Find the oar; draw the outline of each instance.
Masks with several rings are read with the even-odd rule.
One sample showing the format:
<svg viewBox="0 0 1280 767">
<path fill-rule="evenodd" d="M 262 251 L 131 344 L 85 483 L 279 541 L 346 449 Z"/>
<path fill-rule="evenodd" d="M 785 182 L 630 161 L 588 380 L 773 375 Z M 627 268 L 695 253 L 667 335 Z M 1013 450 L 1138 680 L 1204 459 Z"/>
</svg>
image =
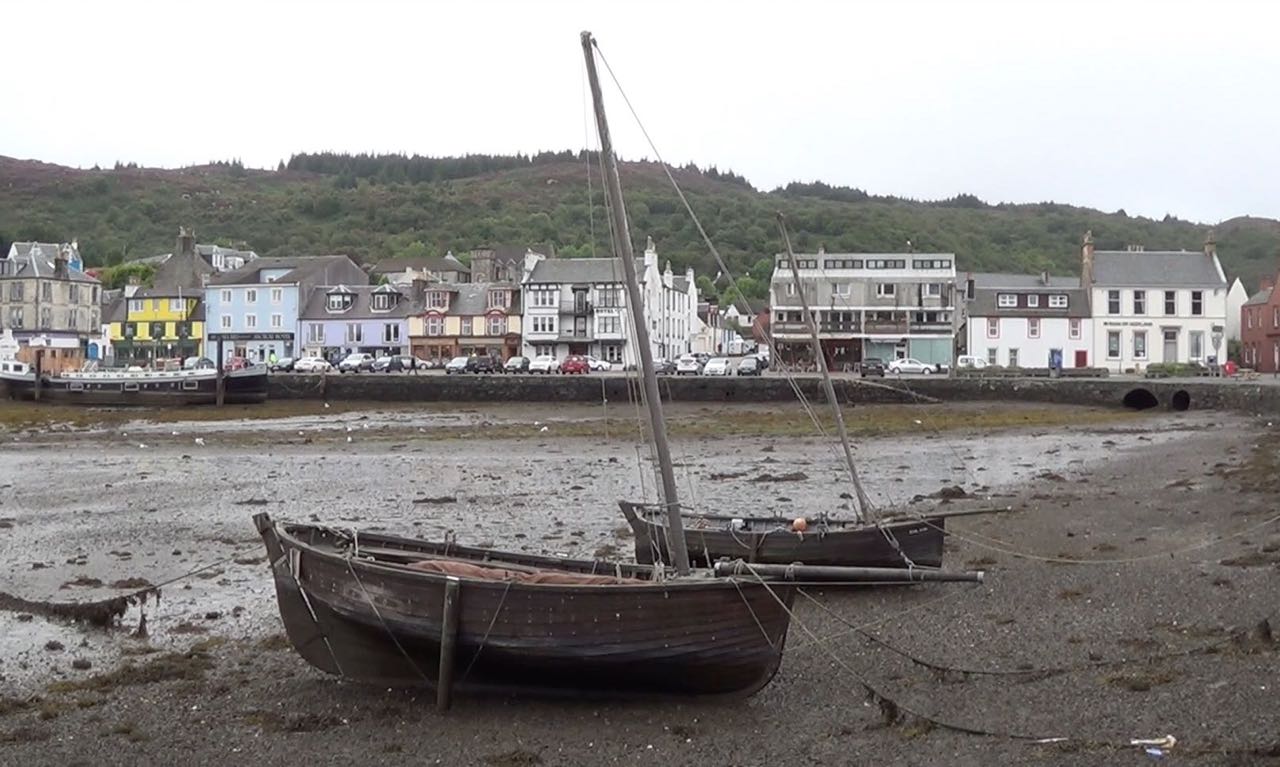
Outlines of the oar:
<svg viewBox="0 0 1280 767">
<path fill-rule="evenodd" d="M 790 565 L 770 564 L 750 564 L 742 560 L 722 560 L 714 564 L 714 574 L 719 577 L 748 576 L 752 575 L 772 579 L 814 582 L 874 583 L 893 582 L 984 582 L 984 572 L 951 572 L 931 569 L 829 566 L 794 564 Z"/>
</svg>

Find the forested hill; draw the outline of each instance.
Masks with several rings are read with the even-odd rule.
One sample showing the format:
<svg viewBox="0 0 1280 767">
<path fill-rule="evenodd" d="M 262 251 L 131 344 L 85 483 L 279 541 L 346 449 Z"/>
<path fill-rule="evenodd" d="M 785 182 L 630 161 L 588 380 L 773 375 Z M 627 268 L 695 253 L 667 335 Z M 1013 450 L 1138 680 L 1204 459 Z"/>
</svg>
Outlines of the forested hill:
<svg viewBox="0 0 1280 767">
<path fill-rule="evenodd" d="M 554 243 L 561 257 L 607 254 L 607 227 L 598 173 L 590 186 L 594 207 L 588 204 L 588 166 L 581 152 L 551 152 L 532 155 L 443 158 L 322 154 L 296 155 L 274 171 L 247 170 L 234 161 L 176 170 L 145 169 L 132 166 L 85 170 L 0 157 L 0 248 L 13 240 L 78 241 L 88 264 L 97 266 L 171 251 L 179 225 L 194 226 L 199 241 L 249 246 L 261 255 L 345 253 L 365 262 L 402 255 L 458 253 L 489 244 Z M 1091 228 L 1101 250 L 1139 242 L 1149 249 L 1200 249 L 1209 226 L 1168 217 L 1156 220 L 1050 203 L 993 206 L 968 195 L 937 202 L 912 201 L 817 183 L 796 183 L 768 192 L 758 191 L 736 173 L 685 166 L 675 174 L 747 294 L 763 296 L 771 256 L 781 248 L 773 217 L 777 210 L 787 214 L 797 247 L 804 250 L 875 251 L 905 250 L 956 252 L 961 270 L 1077 273 L 1081 234 Z M 714 276 L 717 270 L 657 164 L 629 161 L 621 169 L 634 238 L 653 237 L 661 256 L 678 268 L 690 263 L 702 274 Z M 1274 271 L 1280 251 L 1280 221 L 1238 217 L 1215 226 L 1219 253 L 1230 277 L 1240 276 L 1252 291 L 1260 275 Z"/>
</svg>

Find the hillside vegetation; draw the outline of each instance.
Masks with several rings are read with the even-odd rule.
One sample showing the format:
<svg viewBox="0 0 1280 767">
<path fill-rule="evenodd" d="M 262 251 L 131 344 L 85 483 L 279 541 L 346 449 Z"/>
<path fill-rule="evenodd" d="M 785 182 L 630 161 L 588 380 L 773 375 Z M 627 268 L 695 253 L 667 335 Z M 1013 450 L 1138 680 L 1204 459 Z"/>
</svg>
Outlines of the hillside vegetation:
<svg viewBox="0 0 1280 767">
<path fill-rule="evenodd" d="M 88 264 L 100 266 L 171 251 L 179 225 L 194 226 L 199 241 L 250 247 L 262 255 L 345 253 L 367 263 L 394 256 L 458 253 L 489 244 L 554 243 L 560 256 L 608 255 L 607 224 L 598 171 L 592 180 L 589 205 L 587 158 L 582 153 L 560 152 L 532 156 L 437 158 L 390 156 L 298 155 L 275 171 L 246 170 L 237 161 L 168 171 L 131 166 L 86 170 L 0 157 L 0 248 L 15 240 L 66 241 L 76 237 Z M 956 253 L 960 270 L 1078 273 L 1080 235 L 1091 228 L 1100 250 L 1141 242 L 1149 249 L 1200 249 L 1210 227 L 1169 217 L 1156 220 L 1051 203 L 990 205 L 969 195 L 933 203 L 871 195 L 861 190 L 806 182 L 763 193 L 735 174 L 686 166 L 675 174 L 744 291 L 753 298 L 765 295 L 770 256 L 782 248 L 773 217 L 779 210 L 788 217 L 794 242 L 800 250 L 877 251 L 939 251 Z M 623 164 L 622 175 L 635 241 L 653 236 L 660 254 L 678 269 L 690 264 L 708 278 L 719 271 L 657 164 L 637 162 Z M 1219 252 L 1229 277 L 1240 276 L 1251 290 L 1261 275 L 1275 271 L 1280 240 L 1280 221 L 1238 217 L 1215 226 Z"/>
</svg>

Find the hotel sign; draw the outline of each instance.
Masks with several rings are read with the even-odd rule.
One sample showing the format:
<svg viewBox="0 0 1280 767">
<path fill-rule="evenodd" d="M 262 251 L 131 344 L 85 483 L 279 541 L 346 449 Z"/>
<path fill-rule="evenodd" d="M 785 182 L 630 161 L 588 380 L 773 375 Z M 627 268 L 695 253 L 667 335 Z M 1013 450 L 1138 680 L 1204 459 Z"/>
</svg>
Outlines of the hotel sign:
<svg viewBox="0 0 1280 767">
<path fill-rule="evenodd" d="M 271 340 L 289 341 L 293 339 L 294 334 L 289 332 L 264 332 L 260 333 L 248 332 L 232 332 L 230 333 L 210 333 L 208 338 L 212 341 L 238 341 Z"/>
<path fill-rule="evenodd" d="M 1106 327 L 1151 327 L 1153 323 L 1150 321 L 1104 321 L 1103 324 Z"/>
</svg>

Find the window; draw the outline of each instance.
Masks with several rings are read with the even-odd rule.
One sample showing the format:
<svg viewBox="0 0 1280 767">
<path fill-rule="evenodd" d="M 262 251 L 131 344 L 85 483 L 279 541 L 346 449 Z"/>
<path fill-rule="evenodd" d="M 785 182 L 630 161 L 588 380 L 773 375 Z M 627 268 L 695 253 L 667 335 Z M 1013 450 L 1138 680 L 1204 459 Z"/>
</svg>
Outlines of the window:
<svg viewBox="0 0 1280 767">
<path fill-rule="evenodd" d="M 1133 293 L 1133 314 L 1138 315 L 1144 315 L 1146 312 L 1146 298 L 1144 290 L 1135 290 Z"/>
<path fill-rule="evenodd" d="M 426 327 L 427 335 L 432 336 L 439 336 L 443 334 L 443 318 L 438 316 L 429 316 L 426 321 Z"/>
<path fill-rule="evenodd" d="M 1052 309 L 1064 309 L 1068 307 L 1068 296 L 1064 294 L 1051 294 L 1048 299 L 1048 306 Z"/>
<path fill-rule="evenodd" d="M 185 309 L 185 301 L 180 298 L 171 298 L 169 301 L 169 311 L 173 313 L 182 313 Z"/>
<path fill-rule="evenodd" d="M 614 286 L 597 288 L 597 305 L 601 307 L 618 307 L 622 305 L 622 293 L 621 288 Z"/>
<path fill-rule="evenodd" d="M 795 296 L 796 292 L 795 283 L 793 282 L 788 282 L 786 285 L 786 296 Z"/>
<path fill-rule="evenodd" d="M 359 344 L 363 342 L 363 326 L 359 323 L 347 323 L 345 336 L 347 344 Z"/>
<path fill-rule="evenodd" d="M 399 345 L 400 341 L 400 325 L 397 323 L 386 323 L 383 327 L 382 339 L 384 344 L 389 345 Z"/>
<path fill-rule="evenodd" d="M 1120 290 L 1108 290 L 1108 314 L 1115 315 L 1120 314 L 1121 308 Z"/>
<path fill-rule="evenodd" d="M 350 294 L 339 292 L 328 294 L 326 306 L 328 311 L 335 312 L 345 311 L 350 308 L 353 302 L 353 298 Z"/>
<path fill-rule="evenodd" d="M 987 350 L 987 361 L 989 365 L 994 366 L 998 364 L 998 349 L 994 347 L 989 347 Z"/>
<path fill-rule="evenodd" d="M 270 291 L 270 300 L 272 304 L 280 304 L 283 299 L 283 290 L 280 288 L 272 288 Z"/>
<path fill-rule="evenodd" d="M 1014 368 L 1019 367 L 1019 350 L 1016 348 L 1009 348 L 1008 353 L 1009 359 L 1008 366 Z"/>
<path fill-rule="evenodd" d="M 896 285 L 892 283 L 877 283 L 877 297 L 894 297 L 896 294 Z"/>
<path fill-rule="evenodd" d="M 488 306 L 506 308 L 509 304 L 508 295 L 508 291 L 502 290 L 492 290 L 488 292 Z"/>
<path fill-rule="evenodd" d="M 1071 318 L 1069 321 L 1069 337 L 1072 339 L 1080 339 L 1081 335 L 1081 320 L 1077 318 Z"/>
<path fill-rule="evenodd" d="M 278 313 L 273 313 L 270 318 L 270 327 L 275 328 L 283 328 L 283 320 L 282 315 Z"/>
<path fill-rule="evenodd" d="M 1018 304 L 1016 295 L 1004 293 L 997 296 L 997 304 L 999 308 L 1015 308 Z"/>
<path fill-rule="evenodd" d="M 47 282 L 40 283 L 42 288 L 42 299 L 46 301 L 53 301 L 53 283 L 46 281 Z"/>
<path fill-rule="evenodd" d="M 257 302 L 258 298 L 256 289 L 247 289 L 245 294 L 245 298 L 246 302 L 251 304 Z"/>
<path fill-rule="evenodd" d="M 926 283 L 923 285 L 922 296 L 925 297 L 941 297 L 942 291 L 942 283 Z"/>
<path fill-rule="evenodd" d="M 532 332 L 541 333 L 552 333 L 556 332 L 556 322 L 557 318 L 553 316 L 535 316 L 531 318 L 532 320 Z"/>
<path fill-rule="evenodd" d="M 19 281 L 16 281 L 10 284 L 10 300 L 18 301 L 23 299 L 23 283 Z"/>
<path fill-rule="evenodd" d="M 1203 331 L 1191 331 L 1189 334 L 1189 340 L 1190 358 L 1193 360 L 1200 360 L 1204 355 L 1204 335 Z"/>
<path fill-rule="evenodd" d="M 487 318 L 487 334 L 490 336 L 500 336 L 506 334 L 507 324 L 507 317 L 500 315 L 494 315 Z"/>
<path fill-rule="evenodd" d="M 1146 331 L 1134 331 L 1133 336 L 1133 355 L 1136 360 L 1147 359 L 1147 335 Z"/>
<path fill-rule="evenodd" d="M 935 260 L 923 259 L 925 260 L 917 259 L 913 261 L 913 268 L 920 269 L 946 269 L 950 268 L 951 264 L 950 260 L 944 259 Z"/>
<path fill-rule="evenodd" d="M 48 308 L 42 308 L 40 311 L 40 327 L 48 329 L 52 327 L 52 309 Z"/>
<path fill-rule="evenodd" d="M 1027 328 L 1028 338 L 1040 338 L 1040 318 L 1029 318 Z"/>
<path fill-rule="evenodd" d="M 143 310 L 143 301 L 139 299 L 130 299 L 128 305 L 128 311 L 131 313 L 141 313 Z"/>
<path fill-rule="evenodd" d="M 1199 316 L 1203 315 L 1203 291 L 1191 291 L 1191 314 L 1194 316 Z"/>
<path fill-rule="evenodd" d="M 531 291 L 532 306 L 545 308 L 556 306 L 559 293 L 557 289 L 541 289 Z"/>
<path fill-rule="evenodd" d="M 1273 308 L 1273 327 L 1280 328 L 1280 307 L 1275 307 L 1277 308 Z"/>
<path fill-rule="evenodd" d="M 469 336 L 473 335 L 473 322 L 471 317 L 461 319 L 461 335 L 465 336 Z"/>
<path fill-rule="evenodd" d="M 391 297 L 388 293 L 380 292 L 371 296 L 371 309 L 375 311 L 388 311 L 391 307 Z"/>
<path fill-rule="evenodd" d="M 1119 359 L 1121 355 L 1121 333 L 1118 331 L 1108 331 L 1107 338 L 1107 354 L 1109 359 Z"/>
<path fill-rule="evenodd" d="M 615 334 L 619 333 L 619 318 L 615 316 L 597 316 L 597 333 L 604 334 Z"/>
<path fill-rule="evenodd" d="M 22 329 L 25 325 L 25 311 L 23 307 L 10 307 L 9 320 L 10 327 L 17 329 Z"/>
<path fill-rule="evenodd" d="M 846 297 L 851 295 L 851 283 L 831 283 L 831 290 L 833 295 Z"/>
<path fill-rule="evenodd" d="M 1167 316 L 1174 316 L 1177 314 L 1176 301 L 1176 291 L 1169 290 L 1164 292 L 1164 314 Z"/>
<path fill-rule="evenodd" d="M 257 315 L 250 313 L 245 315 L 245 328 L 257 328 Z"/>
<path fill-rule="evenodd" d="M 999 337 L 999 318 L 987 318 L 987 338 L 995 338 Z"/>
<path fill-rule="evenodd" d="M 79 303 L 79 286 L 73 283 L 68 285 L 68 294 L 69 300 L 73 303 Z"/>
<path fill-rule="evenodd" d="M 555 356 L 555 346 L 543 344 L 544 345 L 534 345 L 534 356 Z"/>
<path fill-rule="evenodd" d="M 824 269 L 861 269 L 863 264 L 862 260 L 858 259 L 828 259 L 824 261 Z"/>
<path fill-rule="evenodd" d="M 1026 304 L 1028 308 L 1039 308 L 1040 300 L 1040 296 L 1037 294 L 1030 294 L 1026 296 Z"/>
<path fill-rule="evenodd" d="M 224 289 L 225 290 L 220 291 L 220 300 L 225 303 L 228 303 L 232 301 L 232 291 Z"/>
<path fill-rule="evenodd" d="M 903 269 L 907 266 L 905 259 L 872 259 L 865 262 L 868 269 Z"/>
<path fill-rule="evenodd" d="M 603 346 L 603 358 L 607 361 L 615 363 L 622 363 L 622 346 L 618 344 L 607 344 Z"/>
<path fill-rule="evenodd" d="M 308 342 L 315 344 L 322 344 L 324 340 L 324 325 L 321 323 L 308 323 Z"/>
<path fill-rule="evenodd" d="M 220 317 L 220 325 L 221 329 L 226 330 L 231 329 L 232 325 L 232 319 L 231 315 L 227 314 L 222 314 Z"/>
<path fill-rule="evenodd" d="M 448 304 L 448 299 L 447 294 L 443 291 L 430 291 L 428 294 L 428 303 L 430 308 L 447 308 Z"/>
</svg>

